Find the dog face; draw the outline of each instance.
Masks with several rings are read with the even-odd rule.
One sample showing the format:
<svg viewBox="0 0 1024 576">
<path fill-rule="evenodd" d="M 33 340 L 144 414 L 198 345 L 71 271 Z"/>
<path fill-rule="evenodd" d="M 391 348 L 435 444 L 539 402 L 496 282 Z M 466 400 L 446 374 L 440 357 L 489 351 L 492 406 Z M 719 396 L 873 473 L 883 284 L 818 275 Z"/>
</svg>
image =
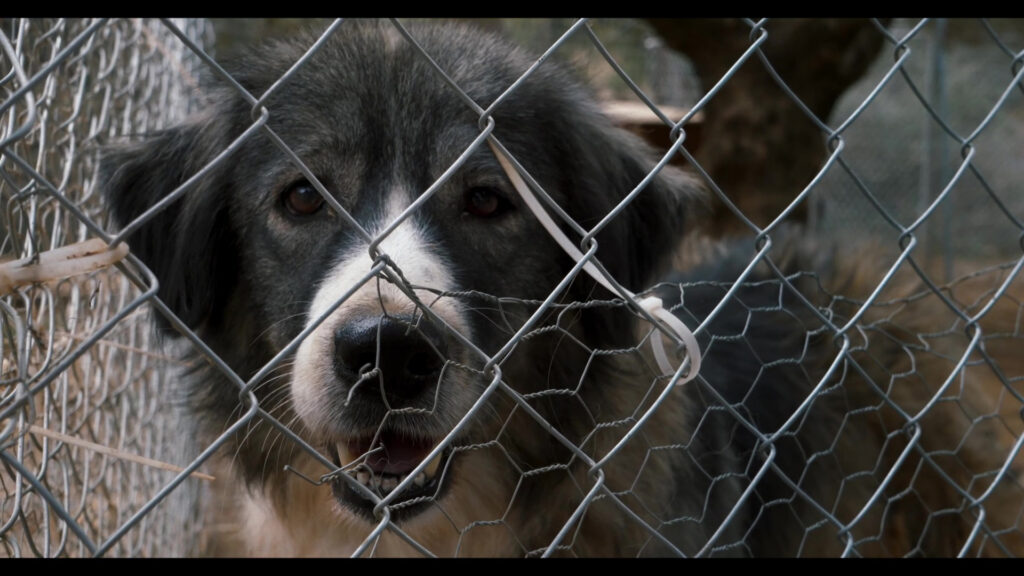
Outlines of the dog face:
<svg viewBox="0 0 1024 576">
<path fill-rule="evenodd" d="M 314 55 L 276 85 L 316 38 L 266 45 L 231 67 L 233 77 L 266 108 L 265 127 L 253 127 L 263 113 L 231 86 L 217 85 L 209 93 L 210 106 L 197 117 L 137 143 L 112 146 L 105 151 L 100 180 L 116 221 L 125 226 L 205 167 L 181 198 L 141 226 L 127 242 L 160 280 L 159 297 L 246 380 L 291 344 L 292 354 L 253 389 L 266 409 L 347 471 L 331 483 L 340 512 L 370 520 L 380 498 L 387 498 L 397 521 L 409 520 L 478 483 L 514 487 L 516 479 L 498 478 L 503 466 L 485 465 L 469 470 L 474 454 L 453 455 L 462 444 L 502 441 L 506 459 L 542 463 L 552 441 L 508 428 L 513 404 L 496 383 L 519 392 L 576 387 L 589 357 L 589 347 L 570 352 L 543 338 L 510 344 L 513 337 L 574 266 L 515 192 L 490 148 L 479 138 L 485 121 L 408 41 L 388 25 L 347 23 Z M 585 230 L 606 217 L 655 165 L 643 144 L 612 126 L 583 88 L 555 64 L 544 64 L 493 107 L 494 135 L 558 205 Z M 596 236 L 599 262 L 625 287 L 639 291 L 658 273 L 683 230 L 684 214 L 694 188 L 677 175 L 660 174 Z M 412 35 L 473 102 L 486 109 L 523 75 L 532 61 L 500 40 L 457 27 L 411 27 Z M 545 321 L 559 323 L 562 333 L 585 334 L 592 349 L 635 344 L 632 315 L 596 308 Z M 257 432 L 231 446 L 242 477 L 269 485 L 283 480 L 271 470 L 293 457 L 295 447 L 260 439 Z M 222 424 L 238 405 L 237 389 L 209 374 L 189 378 L 202 421 Z M 559 303 L 613 297 L 584 275 L 553 296 Z"/>
</svg>

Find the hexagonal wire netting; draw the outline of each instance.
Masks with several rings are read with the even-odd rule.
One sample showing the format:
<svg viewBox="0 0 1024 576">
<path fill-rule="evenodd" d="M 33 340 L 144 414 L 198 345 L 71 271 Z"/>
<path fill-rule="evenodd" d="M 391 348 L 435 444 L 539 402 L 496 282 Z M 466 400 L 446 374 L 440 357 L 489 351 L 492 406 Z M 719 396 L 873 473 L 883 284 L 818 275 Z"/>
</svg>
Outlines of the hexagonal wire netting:
<svg viewBox="0 0 1024 576">
<path fill-rule="evenodd" d="M 764 227 L 737 215 L 757 238 L 728 282 L 695 277 L 723 248 L 683 250 L 676 262 L 691 275 L 657 288 L 700 339 L 705 362 L 754 340 L 749 331 L 793 324 L 802 344 L 829 343 L 824 359 L 814 359 L 799 345 L 791 356 L 764 359 L 749 391 L 736 396 L 715 386 L 713 369 L 683 384 L 688 362 L 673 373 L 644 376 L 634 403 L 605 414 L 590 411 L 591 429 L 572 437 L 543 405 L 568 399 L 590 410 L 588 396 L 573 385 L 527 390 L 501 378 L 501 360 L 522 343 L 551 334 L 572 339 L 571 318 L 587 307 L 619 309 L 651 321 L 644 297 L 620 290 L 610 299 L 566 303 L 558 297 L 579 266 L 544 301 L 526 302 L 473 293 L 442 292 L 437 298 L 477 300 L 505 309 L 511 322 L 501 351 L 481 354 L 481 399 L 451 430 L 499 413 L 481 408 L 488 400 L 513 406 L 498 429 L 510 428 L 513 417 L 538 423 L 544 441 L 564 448 L 564 460 L 539 464 L 514 461 L 514 441 L 498 433 L 480 442 L 446 435 L 431 454 L 501 451 L 518 472 L 517 486 L 550 473 L 573 478 L 567 514 L 553 514 L 535 535 L 514 516 L 523 496 L 512 495 L 503 514 L 467 518 L 451 515 L 443 499 L 421 498 L 448 516 L 456 547 L 437 547 L 390 517 L 404 506 L 391 491 L 371 493 L 375 517 L 344 553 L 372 555 L 396 550 L 386 539 L 405 542 L 404 554 L 472 554 L 475 533 L 502 526 L 517 545 L 499 552 L 533 555 L 601 553 L 587 546 L 584 522 L 613 515 L 638 539 L 630 553 L 705 555 L 765 552 L 749 539 L 760 515 L 790 509 L 802 528 L 793 554 L 862 555 L 975 554 L 1018 555 L 1024 547 L 1024 486 L 1020 481 L 1024 365 L 1020 358 L 1021 205 L 1015 192 L 1021 173 L 982 160 L 1014 149 L 1012 121 L 1020 116 L 1024 54 L 1019 43 L 985 24 L 990 61 L 1004 70 L 997 91 L 973 123 L 949 122 L 913 72 L 937 32 L 928 21 L 876 26 L 886 53 L 830 119 L 807 116 L 818 128 L 829 154 L 816 179 L 794 194 L 793 206 L 811 204 L 812 228 L 839 238 L 870 235 L 882 246 L 852 272 L 867 289 L 846 291 L 830 284 L 823 259 L 809 259 L 823 269 L 789 270 L 785 211 Z M 196 109 L 201 74 L 226 75 L 205 50 L 212 33 L 202 21 L 0 19 L 0 351 L 0 539 L 5 556 L 159 556 L 255 552 L 232 540 L 242 524 L 219 499 L 244 491 L 217 454 L 236 436 L 267 425 L 291 451 L 321 465 L 286 477 L 322 494 L 328 481 L 359 483 L 304 439 L 292 420 L 278 418 L 279 402 L 253 392 L 287 366 L 307 329 L 254 374 L 236 374 L 184 325 L 171 320 L 182 341 L 157 342 L 147 313 L 172 314 L 155 295 L 155 277 L 132 253 L 121 261 L 117 235 L 96 189 L 97 147 L 118 137 L 140 135 L 175 123 Z M 721 190 L 686 148 L 686 129 L 741 66 L 773 66 L 760 48 L 772 31 L 772 21 L 748 21 L 751 43 L 739 60 L 680 117 L 667 117 L 629 78 L 590 21 L 569 25 L 545 53 L 556 54 L 570 40 L 591 50 L 674 133 L 673 155 L 683 157 L 708 191 L 730 207 L 729 190 Z M 928 176 L 910 209 L 888 182 L 874 177 L 893 151 L 879 144 L 880 131 L 859 128 L 910 116 L 907 123 L 925 124 L 959 155 L 947 172 L 921 168 Z M 214 438 L 194 438 L 176 384 L 182 370 L 202 361 L 239 388 L 239 408 Z M 986 207 L 982 225 L 986 251 L 969 251 L 941 270 L 922 261 L 918 235 L 943 217 L 947 205 Z M 645 497 L 643 479 L 665 454 L 691 456 L 704 508 L 665 518 Z M 785 367 L 797 367 L 809 388 L 782 420 L 768 427 L 752 416 L 752 403 L 764 400 L 757 383 Z M 877 429 L 879 441 L 824 489 L 806 485 L 804 476 L 843 457 L 851 438 L 866 428 Z M 705 402 L 679 437 L 665 438 L 652 427 L 686 386 Z M 800 439 L 810 415 L 840 395 L 848 409 L 822 445 Z M 302 161 L 268 127 L 264 96 L 238 89 L 253 106 L 253 124 L 238 140 L 268 136 L 299 165 Z M 701 435 L 702 428 L 724 421 L 727 437 L 748 439 L 730 470 L 707 461 L 727 451 Z M 577 343 L 589 358 L 645 356 L 652 332 L 647 324 L 632 348 L 608 350 Z M 392 261 L 370 249 L 374 261 L 359 285 L 376 278 L 411 290 Z M 480 147 L 494 126 L 458 85 L 451 84 L 452 98 L 460 98 L 481 117 Z M 52 273 L 65 245 L 85 267 Z M 759 490 L 772 481 L 788 490 L 786 498 L 765 501 Z M 727 310 L 742 317 L 739 328 L 713 324 Z M 792 442 L 804 460 L 794 469 L 782 461 Z M 675 541 L 671 535 L 696 524 L 698 536 Z M 570 220 L 562 227 L 584 237 L 594 232 Z M 638 459 L 619 455 L 638 442 L 646 443 Z M 319 38 L 343 33 L 347 22 L 336 21 Z M 891 92 L 902 93 L 898 114 L 885 102 Z M 216 480 L 191 474 L 201 468 L 216 469 Z M 399 42 L 415 40 L 395 21 Z M 429 199 L 446 175 L 421 193 Z M 777 84 L 799 103 L 782 77 Z M 581 258 L 596 259 L 583 242 Z"/>
</svg>

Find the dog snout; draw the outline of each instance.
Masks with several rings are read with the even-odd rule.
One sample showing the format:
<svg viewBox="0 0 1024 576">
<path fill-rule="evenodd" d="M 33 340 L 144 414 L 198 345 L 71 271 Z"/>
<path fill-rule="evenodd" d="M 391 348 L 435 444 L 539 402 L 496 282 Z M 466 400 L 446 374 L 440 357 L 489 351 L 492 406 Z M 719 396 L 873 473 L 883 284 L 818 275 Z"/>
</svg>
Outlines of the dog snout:
<svg viewBox="0 0 1024 576">
<path fill-rule="evenodd" d="M 370 378 L 359 387 L 358 394 L 381 394 L 378 382 L 382 383 L 389 400 L 412 401 L 438 381 L 446 356 L 446 346 L 439 332 L 426 320 L 409 317 L 381 316 L 347 323 L 336 329 L 334 335 L 335 357 L 335 369 L 341 381 L 353 385 L 374 368 L 379 368 L 379 378 Z"/>
</svg>

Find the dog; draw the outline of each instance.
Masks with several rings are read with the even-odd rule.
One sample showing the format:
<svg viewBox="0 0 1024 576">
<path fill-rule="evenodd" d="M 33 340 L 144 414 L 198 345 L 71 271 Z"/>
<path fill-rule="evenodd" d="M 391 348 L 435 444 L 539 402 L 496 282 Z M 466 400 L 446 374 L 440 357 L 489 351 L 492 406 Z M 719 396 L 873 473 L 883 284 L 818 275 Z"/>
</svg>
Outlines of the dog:
<svg viewBox="0 0 1024 576">
<path fill-rule="evenodd" d="M 1019 432 L 999 428 L 966 392 L 1004 385 L 983 368 L 965 368 L 955 397 L 939 388 L 951 372 L 948 362 L 919 363 L 914 344 L 931 320 L 936 298 L 917 298 L 913 283 L 892 282 L 891 299 L 908 323 L 897 327 L 892 310 L 876 304 L 867 312 L 835 294 L 869 294 L 877 278 L 792 231 L 775 234 L 771 259 L 747 270 L 761 244 L 743 240 L 714 244 L 693 239 L 706 194 L 694 178 L 670 168 L 653 171 L 659 155 L 604 117 L 589 90 L 562 65 L 546 61 L 528 73 L 534 59 L 499 38 L 458 25 L 410 25 L 409 34 L 433 62 L 390 23 L 347 22 L 293 70 L 316 36 L 266 43 L 227 67 L 251 100 L 227 81 L 213 82 L 205 109 L 178 126 L 104 148 L 99 180 L 115 225 L 127 226 L 178 189 L 178 197 L 133 229 L 126 242 L 158 279 L 160 300 L 247 384 L 241 386 L 188 345 L 192 368 L 182 378 L 202 446 L 207 445 L 252 409 L 250 394 L 262 412 L 228 436 L 220 454 L 233 480 L 222 480 L 215 514 L 233 513 L 241 545 L 228 553 L 261 555 L 630 556 L 954 555 L 1016 553 L 1021 549 L 1021 487 L 1012 477 L 992 485 L 1007 451 L 994 448 L 994 437 L 1012 443 Z M 698 334 L 701 351 L 664 343 L 674 367 L 703 358 L 696 378 L 686 383 L 651 358 L 657 327 L 650 316 L 581 270 L 524 202 L 487 139 L 493 137 L 558 208 L 544 208 L 574 242 L 600 223 L 592 242 L 581 245 L 623 289 L 654 297 Z M 156 313 L 155 323 L 171 342 L 182 340 L 174 322 Z M 986 514 L 981 536 L 969 538 L 981 510 Z M 858 322 L 839 339 L 835 333 L 852 317 Z"/>
</svg>

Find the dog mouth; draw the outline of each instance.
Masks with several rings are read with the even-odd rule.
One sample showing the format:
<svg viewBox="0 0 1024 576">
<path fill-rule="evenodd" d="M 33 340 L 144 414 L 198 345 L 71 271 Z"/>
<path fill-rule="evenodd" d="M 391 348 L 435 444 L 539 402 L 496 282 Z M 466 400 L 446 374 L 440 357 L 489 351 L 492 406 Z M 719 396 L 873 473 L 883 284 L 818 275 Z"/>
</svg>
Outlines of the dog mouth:
<svg viewBox="0 0 1024 576">
<path fill-rule="evenodd" d="M 446 464 L 451 452 L 449 447 L 427 461 L 427 458 L 439 442 L 434 439 L 412 437 L 393 430 L 382 430 L 378 433 L 341 439 L 327 446 L 326 451 L 339 469 L 331 483 L 334 497 L 342 506 L 372 520 L 377 502 L 370 494 L 380 498 L 387 497 L 405 482 L 403 489 L 388 501 L 393 518 L 408 518 L 421 512 L 439 497 Z M 364 490 L 353 487 L 351 480 L 355 480 Z M 348 479 L 342 478 L 343 473 Z"/>
</svg>

